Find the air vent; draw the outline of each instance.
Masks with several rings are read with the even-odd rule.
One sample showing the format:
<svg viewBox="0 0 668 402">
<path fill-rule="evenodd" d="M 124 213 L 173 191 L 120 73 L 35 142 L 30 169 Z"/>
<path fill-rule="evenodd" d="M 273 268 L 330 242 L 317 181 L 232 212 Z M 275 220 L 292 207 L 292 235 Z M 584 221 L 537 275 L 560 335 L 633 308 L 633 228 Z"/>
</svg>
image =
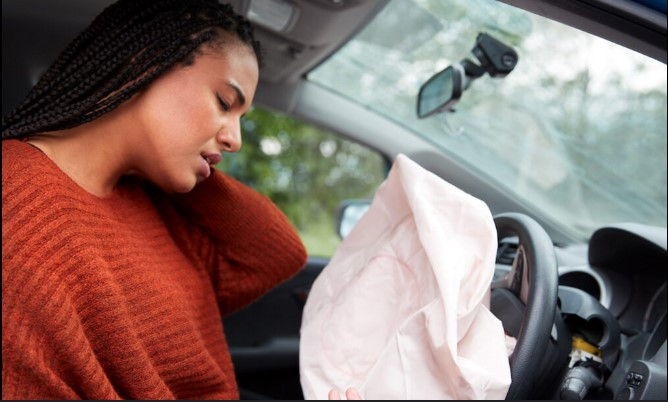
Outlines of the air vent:
<svg viewBox="0 0 668 402">
<path fill-rule="evenodd" d="M 496 261 L 497 264 L 508 265 L 512 265 L 514 259 L 517 252 L 518 246 L 517 244 L 509 243 L 500 243 L 497 250 Z"/>
</svg>

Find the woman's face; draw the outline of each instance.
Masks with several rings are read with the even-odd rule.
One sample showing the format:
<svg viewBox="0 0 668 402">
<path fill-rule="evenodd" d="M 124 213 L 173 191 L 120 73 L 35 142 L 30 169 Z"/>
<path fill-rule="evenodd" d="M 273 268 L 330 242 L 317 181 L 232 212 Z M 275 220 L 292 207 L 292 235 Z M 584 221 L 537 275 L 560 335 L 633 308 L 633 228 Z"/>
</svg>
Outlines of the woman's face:
<svg viewBox="0 0 668 402">
<path fill-rule="evenodd" d="M 213 45 L 204 49 L 203 54 L 196 56 L 194 64 L 186 67 L 178 67 L 160 77 L 136 98 L 132 108 L 132 120 L 139 132 L 139 140 L 134 150 L 134 166 L 146 178 L 167 192 L 188 192 L 199 182 L 207 178 L 210 173 L 209 167 L 218 163 L 222 152 L 236 152 L 241 146 L 240 118 L 248 111 L 257 86 L 259 70 L 255 56 L 250 48 L 236 40 L 231 40 L 222 45 Z"/>
</svg>

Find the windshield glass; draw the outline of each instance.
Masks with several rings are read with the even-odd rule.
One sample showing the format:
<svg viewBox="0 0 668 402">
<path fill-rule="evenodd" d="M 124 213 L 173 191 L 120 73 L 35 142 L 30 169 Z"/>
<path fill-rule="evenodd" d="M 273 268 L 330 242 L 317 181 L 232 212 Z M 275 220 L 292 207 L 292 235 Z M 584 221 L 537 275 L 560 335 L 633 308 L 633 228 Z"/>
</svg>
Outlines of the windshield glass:
<svg viewBox="0 0 668 402">
<path fill-rule="evenodd" d="M 609 223 L 633 221 L 657 226 L 666 225 L 666 65 L 660 62 L 592 35 L 496 1 L 472 0 L 431 1 L 427 0 L 391 1 L 368 26 L 330 58 L 309 74 L 309 79 L 365 105 L 424 137 L 510 192 L 530 208 L 582 239 L 589 237 L 594 229 Z M 443 113 L 421 120 L 416 117 L 417 94 L 420 86 L 438 71 L 465 58 L 479 62 L 470 52 L 479 32 L 486 32 L 515 49 L 520 57 L 516 68 L 506 78 L 493 78 L 486 74 L 472 83 L 451 113 Z"/>
</svg>

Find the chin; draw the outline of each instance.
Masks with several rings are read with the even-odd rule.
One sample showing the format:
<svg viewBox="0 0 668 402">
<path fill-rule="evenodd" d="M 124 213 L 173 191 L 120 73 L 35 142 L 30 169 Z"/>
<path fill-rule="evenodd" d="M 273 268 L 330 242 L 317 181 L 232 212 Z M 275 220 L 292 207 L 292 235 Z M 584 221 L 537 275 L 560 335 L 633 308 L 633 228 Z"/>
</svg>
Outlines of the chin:
<svg viewBox="0 0 668 402">
<path fill-rule="evenodd" d="M 168 193 L 187 193 L 193 190 L 197 182 L 197 178 L 185 178 L 172 178 L 166 182 L 163 182 L 160 188 L 164 191 Z"/>
<path fill-rule="evenodd" d="M 178 193 L 187 193 L 193 190 L 195 186 L 198 183 L 194 182 L 191 182 L 193 183 L 182 183 L 179 185 L 173 187 L 173 192 Z"/>
</svg>

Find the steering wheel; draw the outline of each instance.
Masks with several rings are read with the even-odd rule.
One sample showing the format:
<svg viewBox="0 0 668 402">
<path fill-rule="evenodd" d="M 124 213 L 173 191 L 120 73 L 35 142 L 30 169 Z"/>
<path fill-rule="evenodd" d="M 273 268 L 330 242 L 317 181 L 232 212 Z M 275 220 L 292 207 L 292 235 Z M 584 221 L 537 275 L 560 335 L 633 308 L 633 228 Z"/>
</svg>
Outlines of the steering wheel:
<svg viewBox="0 0 668 402">
<path fill-rule="evenodd" d="M 515 348 L 510 360 L 511 377 L 512 381 L 505 399 L 527 399 L 539 375 L 542 353 L 548 345 L 556 311 L 558 290 L 558 277 L 557 264 L 552 241 L 543 228 L 533 219 L 526 215 L 518 213 L 505 213 L 494 216 L 494 220 L 499 240 L 516 235 L 519 239 L 518 250 L 510 272 L 500 280 L 493 283 L 492 288 L 508 289 L 509 298 L 516 297 L 515 303 L 522 303 L 524 312 Z"/>
</svg>

